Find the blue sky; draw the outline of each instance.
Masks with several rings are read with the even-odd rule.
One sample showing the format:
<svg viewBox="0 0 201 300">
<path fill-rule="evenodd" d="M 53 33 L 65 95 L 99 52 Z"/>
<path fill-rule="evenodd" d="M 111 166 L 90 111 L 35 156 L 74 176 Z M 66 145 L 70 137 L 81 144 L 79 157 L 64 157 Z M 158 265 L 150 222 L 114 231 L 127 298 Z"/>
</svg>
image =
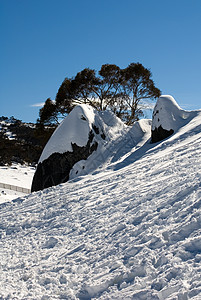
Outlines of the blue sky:
<svg viewBox="0 0 201 300">
<path fill-rule="evenodd" d="M 127 67 L 132 62 L 140 62 L 147 68 L 151 69 L 156 86 L 165 94 L 171 94 L 183 109 L 201 109 L 201 0 L 192 0 L 98 0 L 0 0 L 0 37 L 1 41 L 0 54 L 0 115 L 13 116 L 21 120 L 29 122 L 35 122 L 38 116 L 39 108 L 31 105 L 43 102 L 49 97 L 54 99 L 60 85 L 65 77 L 71 77 L 86 67 L 99 70 L 102 64 L 113 63 L 122 68 Z"/>
</svg>

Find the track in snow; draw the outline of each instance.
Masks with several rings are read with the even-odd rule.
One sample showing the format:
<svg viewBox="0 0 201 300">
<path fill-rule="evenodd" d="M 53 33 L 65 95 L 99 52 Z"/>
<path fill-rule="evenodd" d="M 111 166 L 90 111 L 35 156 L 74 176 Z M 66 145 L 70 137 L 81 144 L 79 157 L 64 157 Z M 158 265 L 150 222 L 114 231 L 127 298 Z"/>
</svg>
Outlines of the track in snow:
<svg viewBox="0 0 201 300">
<path fill-rule="evenodd" d="M 17 199 L 12 203 L 2 205 L 0 231 L 1 237 L 0 258 L 1 262 L 0 279 L 0 294 L 3 299 L 121 299 L 158 299 L 200 299 L 201 295 L 201 177 L 200 169 L 201 161 L 201 114 L 199 114 L 193 120 L 168 139 L 160 143 L 154 144 L 146 143 L 136 151 L 132 150 L 122 158 L 115 160 L 100 172 L 95 172 L 87 176 L 76 178 L 68 183 Z"/>
</svg>

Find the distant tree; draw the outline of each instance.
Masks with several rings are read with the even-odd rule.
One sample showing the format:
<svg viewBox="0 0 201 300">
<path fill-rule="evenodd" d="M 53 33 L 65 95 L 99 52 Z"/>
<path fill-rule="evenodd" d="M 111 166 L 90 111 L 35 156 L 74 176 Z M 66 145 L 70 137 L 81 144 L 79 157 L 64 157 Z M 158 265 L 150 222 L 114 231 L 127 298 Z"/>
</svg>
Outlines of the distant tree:
<svg viewBox="0 0 201 300">
<path fill-rule="evenodd" d="M 142 112 L 139 108 L 139 102 L 144 99 L 153 99 L 157 98 L 161 95 L 161 91 L 155 87 L 153 80 L 151 79 L 152 75 L 150 70 L 146 69 L 142 64 L 138 63 L 131 63 L 128 67 L 122 70 L 122 84 L 124 88 L 126 97 L 125 96 L 125 101 L 127 105 L 130 110 L 130 113 L 127 118 L 127 124 L 130 125 L 138 119 L 139 114 L 142 114 Z"/>
</svg>

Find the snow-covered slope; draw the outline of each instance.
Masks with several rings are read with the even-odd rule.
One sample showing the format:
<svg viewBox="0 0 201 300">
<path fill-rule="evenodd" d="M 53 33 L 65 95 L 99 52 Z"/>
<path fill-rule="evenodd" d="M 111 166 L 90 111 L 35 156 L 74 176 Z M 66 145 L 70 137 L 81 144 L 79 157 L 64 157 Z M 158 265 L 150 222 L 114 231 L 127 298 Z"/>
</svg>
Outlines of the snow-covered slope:
<svg viewBox="0 0 201 300">
<path fill-rule="evenodd" d="M 113 155 L 102 168 L 88 175 L 75 178 L 64 184 L 35 193 L 1 206 L 0 244 L 0 296 L 4 299 L 132 299 L 140 300 L 169 299 L 201 299 L 201 174 L 200 170 L 201 160 L 201 111 L 197 111 L 189 122 L 175 131 L 174 135 L 159 143 L 151 144 L 148 129 L 144 135 L 142 128 L 149 126 L 148 122 L 141 121 L 137 126 L 139 135 L 134 137 L 131 130 L 119 144 L 114 144 Z"/>
<path fill-rule="evenodd" d="M 113 114 L 112 115 L 108 112 L 104 112 L 104 123 L 107 124 L 105 131 L 107 137 L 104 142 L 99 142 L 97 150 L 90 155 L 87 160 L 82 160 L 75 164 L 72 169 L 70 173 L 70 179 L 77 178 L 75 177 L 86 175 L 92 172 L 98 172 L 102 169 L 104 170 L 107 166 L 112 164 L 118 160 L 122 160 L 131 153 L 129 151 L 135 151 L 135 146 L 139 147 L 145 143 L 150 137 L 151 131 L 151 120 L 147 119 L 138 121 L 131 127 L 126 126 L 119 120 L 115 118 Z"/>
</svg>

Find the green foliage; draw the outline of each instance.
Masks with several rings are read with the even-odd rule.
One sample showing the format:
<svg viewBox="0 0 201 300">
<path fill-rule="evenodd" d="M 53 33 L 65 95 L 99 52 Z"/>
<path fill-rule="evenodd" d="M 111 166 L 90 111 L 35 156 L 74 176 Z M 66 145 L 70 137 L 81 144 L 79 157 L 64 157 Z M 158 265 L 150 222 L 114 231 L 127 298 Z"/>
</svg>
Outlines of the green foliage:
<svg viewBox="0 0 201 300">
<path fill-rule="evenodd" d="M 44 106 L 40 109 L 39 116 L 40 123 L 47 125 L 54 123 L 57 123 L 58 121 L 57 115 L 56 106 L 53 101 L 49 98 L 45 101 L 45 102 Z"/>
<path fill-rule="evenodd" d="M 150 70 L 146 69 L 141 63 L 131 63 L 127 68 L 121 69 L 114 64 L 103 64 L 97 75 L 95 70 L 86 68 L 76 74 L 75 78 L 65 78 L 58 90 L 55 101 L 54 103 L 49 97 L 45 103 L 44 107 L 40 110 L 38 122 L 46 125 L 58 123 L 58 118 L 67 115 L 72 110 L 75 105 L 83 103 L 88 104 L 99 110 L 103 110 L 107 109 L 111 110 L 128 125 L 133 124 L 143 113 L 139 108 L 140 101 L 144 99 L 154 99 L 160 96 L 161 93 L 159 89 L 155 87 Z"/>
<path fill-rule="evenodd" d="M 74 107 L 73 100 L 75 96 L 73 90 L 74 90 L 71 79 L 65 78 L 58 90 L 55 101 L 56 101 L 55 106 L 55 112 L 56 110 L 57 114 L 60 114 L 64 116 L 70 112 L 73 108 Z"/>
<path fill-rule="evenodd" d="M 96 95 L 96 90 L 97 86 L 99 83 L 99 79 L 96 77 L 95 70 L 89 69 L 90 68 L 86 68 L 80 72 L 79 71 L 73 80 L 72 78 L 72 93 L 74 96 L 73 101 L 74 99 L 74 103 L 78 104 L 79 103 L 83 103 L 93 105 L 91 106 L 96 107 L 95 101 Z"/>
</svg>

